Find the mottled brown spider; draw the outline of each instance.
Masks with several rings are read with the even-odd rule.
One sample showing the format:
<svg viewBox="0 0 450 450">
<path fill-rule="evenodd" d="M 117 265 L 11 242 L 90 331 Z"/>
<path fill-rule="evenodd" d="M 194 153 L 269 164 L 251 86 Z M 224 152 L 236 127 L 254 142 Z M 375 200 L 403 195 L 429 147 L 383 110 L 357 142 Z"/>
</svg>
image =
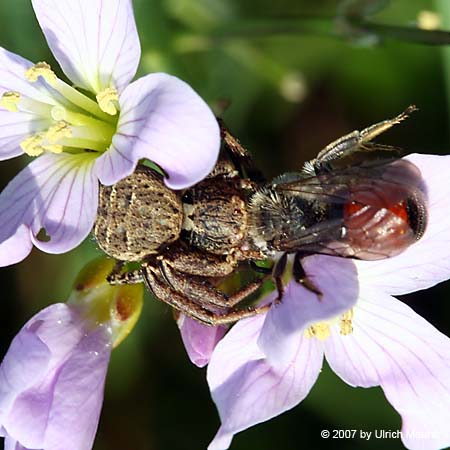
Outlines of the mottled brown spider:
<svg viewBox="0 0 450 450">
<path fill-rule="evenodd" d="M 237 310 L 233 308 L 258 289 L 267 277 L 259 279 L 229 296 L 216 287 L 218 283 L 236 271 L 241 262 L 264 259 L 265 255 L 253 242 L 248 233 L 249 221 L 248 202 L 262 176 L 252 164 L 249 155 L 227 131 L 223 129 L 223 147 L 221 156 L 213 171 L 206 179 L 189 189 L 176 193 L 165 186 L 162 176 L 147 166 L 139 165 L 133 174 L 112 186 L 101 186 L 100 190 L 98 214 L 94 229 L 94 234 L 99 245 L 105 253 L 122 262 L 140 261 L 141 267 L 137 270 L 122 272 L 122 264 L 118 264 L 108 279 L 112 284 L 144 282 L 154 296 L 185 314 L 209 325 L 225 324 L 267 310 L 267 306 Z M 252 174 L 252 181 L 247 175 Z"/>
</svg>

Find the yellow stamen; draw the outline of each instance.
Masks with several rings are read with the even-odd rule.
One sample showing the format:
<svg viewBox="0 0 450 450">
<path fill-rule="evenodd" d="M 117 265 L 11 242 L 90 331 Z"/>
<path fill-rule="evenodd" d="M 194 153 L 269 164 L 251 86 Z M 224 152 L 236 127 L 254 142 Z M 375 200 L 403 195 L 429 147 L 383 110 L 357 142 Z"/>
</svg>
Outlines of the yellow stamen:
<svg viewBox="0 0 450 450">
<path fill-rule="evenodd" d="M 118 107 L 118 93 L 116 89 L 112 88 L 106 88 L 106 89 L 98 93 L 96 96 L 97 101 L 101 110 L 108 114 L 113 116 L 117 113 Z"/>
<path fill-rule="evenodd" d="M 54 120 L 60 121 L 64 121 L 74 127 L 74 135 L 77 137 L 82 137 L 93 138 L 109 145 L 115 132 L 115 127 L 110 124 L 105 122 L 81 113 L 71 111 L 59 105 L 52 108 L 51 115 Z M 103 147 L 104 150 L 107 147 Z"/>
<path fill-rule="evenodd" d="M 57 79 L 55 73 L 51 69 L 50 65 L 44 62 L 40 62 L 35 65 L 31 67 L 26 71 L 25 76 L 29 82 L 35 82 L 38 80 L 39 76 L 43 77 L 46 82 L 52 86 L 56 85 Z"/>
<path fill-rule="evenodd" d="M 76 138 L 72 137 L 67 139 L 62 139 L 58 142 L 65 147 L 65 151 L 69 151 L 69 148 L 76 149 L 81 149 L 84 151 L 87 149 L 100 152 L 104 152 L 108 147 L 110 145 L 107 145 L 98 141 L 80 138 Z"/>
<path fill-rule="evenodd" d="M 63 138 L 67 138 L 72 136 L 72 130 L 69 126 L 66 121 L 59 121 L 50 127 L 45 134 L 45 137 L 49 142 L 54 143 Z"/>
<path fill-rule="evenodd" d="M 54 87 L 58 92 L 70 102 L 77 106 L 81 109 L 86 111 L 100 119 L 109 123 L 113 124 L 115 126 L 116 122 L 116 118 L 112 117 L 101 110 L 97 102 L 91 99 L 71 86 L 61 80 L 58 79 L 56 84 Z"/>
<path fill-rule="evenodd" d="M 38 156 L 44 152 L 44 147 L 42 146 L 43 136 L 42 132 L 37 134 L 32 135 L 25 139 L 20 143 L 20 146 L 24 152 L 30 156 Z"/>
<path fill-rule="evenodd" d="M 326 340 L 330 335 L 330 328 L 328 324 L 324 322 L 323 322 L 315 324 L 309 327 L 305 332 L 306 337 L 310 338 L 315 337 L 320 340 Z"/>
<path fill-rule="evenodd" d="M 15 112 L 19 111 L 17 105 L 20 99 L 20 93 L 14 91 L 11 91 L 3 93 L 0 103 L 1 106 L 7 110 L 11 112 Z"/>
<path fill-rule="evenodd" d="M 56 144 L 52 143 L 67 136 L 67 132 L 71 132 L 70 128 L 65 124 L 65 128 L 62 123 L 58 123 L 49 128 L 46 132 L 42 132 L 34 134 L 23 140 L 20 144 L 20 146 L 24 152 L 30 156 L 39 156 L 45 151 L 56 153 L 62 153 L 64 149 L 63 144 Z"/>
<path fill-rule="evenodd" d="M 350 309 L 350 310 L 343 314 L 340 319 L 340 333 L 343 335 L 348 335 L 352 333 L 353 331 L 352 321 L 354 316 L 353 309 Z"/>
</svg>

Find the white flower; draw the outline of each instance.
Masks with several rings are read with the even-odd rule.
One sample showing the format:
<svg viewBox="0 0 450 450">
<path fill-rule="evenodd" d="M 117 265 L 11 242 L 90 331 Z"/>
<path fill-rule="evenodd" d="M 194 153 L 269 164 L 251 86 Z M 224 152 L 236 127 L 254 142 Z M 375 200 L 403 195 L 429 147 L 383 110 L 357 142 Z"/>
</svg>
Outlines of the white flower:
<svg viewBox="0 0 450 450">
<path fill-rule="evenodd" d="M 98 181 L 110 186 L 131 173 L 140 159 L 146 158 L 160 165 L 167 174 L 166 183 L 171 188 L 180 189 L 196 183 L 208 174 L 216 162 L 220 145 L 219 128 L 212 112 L 200 97 L 183 81 L 163 73 L 150 74 L 132 82 L 140 59 L 140 46 L 134 19 L 131 0 L 32 0 L 34 10 L 52 52 L 74 87 L 59 79 L 46 63 L 34 64 L 0 47 L 0 159 L 8 159 L 24 153 L 38 157 L 13 179 L 0 195 L 0 265 L 8 265 L 20 261 L 28 255 L 33 245 L 48 253 L 62 253 L 75 247 L 88 235 L 94 223 L 98 200 Z M 49 240 L 37 235 L 44 230 Z"/>
</svg>

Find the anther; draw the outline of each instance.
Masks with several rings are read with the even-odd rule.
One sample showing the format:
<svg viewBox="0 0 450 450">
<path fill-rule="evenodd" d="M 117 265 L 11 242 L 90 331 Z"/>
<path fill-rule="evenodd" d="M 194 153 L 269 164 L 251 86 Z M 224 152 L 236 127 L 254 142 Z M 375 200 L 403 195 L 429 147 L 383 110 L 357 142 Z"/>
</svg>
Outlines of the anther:
<svg viewBox="0 0 450 450">
<path fill-rule="evenodd" d="M 30 156 L 38 156 L 43 153 L 45 149 L 42 145 L 43 137 L 43 133 L 37 133 L 39 134 L 32 135 L 25 139 L 20 143 L 20 146 L 24 152 Z"/>
<path fill-rule="evenodd" d="M 340 319 L 340 331 L 341 335 L 348 335 L 352 333 L 353 331 L 353 327 L 352 323 L 353 317 L 354 316 L 353 309 L 350 309 L 350 310 L 343 314 Z"/>
<path fill-rule="evenodd" d="M 35 65 L 31 67 L 25 72 L 25 76 L 29 82 L 36 82 L 40 75 L 49 85 L 53 86 L 57 83 L 57 78 L 55 74 L 51 69 L 50 65 L 44 62 L 40 62 Z"/>
<path fill-rule="evenodd" d="M 315 337 L 320 340 L 326 340 L 330 335 L 330 328 L 328 324 L 323 322 L 322 323 L 318 323 L 309 327 L 305 332 L 306 336 L 306 337 L 310 338 Z"/>
<path fill-rule="evenodd" d="M 9 91 L 4 93 L 3 94 L 0 103 L 1 106 L 7 110 L 11 112 L 16 112 L 19 110 L 18 109 L 17 105 L 20 99 L 20 93 L 13 91 Z"/>
<path fill-rule="evenodd" d="M 96 99 L 101 110 L 106 113 L 113 116 L 117 113 L 118 107 L 117 109 L 118 103 L 118 93 L 116 89 L 112 88 L 107 88 L 96 95 Z"/>
<path fill-rule="evenodd" d="M 64 121 L 59 121 L 51 126 L 45 133 L 45 137 L 49 142 L 54 143 L 63 138 L 68 138 L 72 136 L 72 131 L 68 124 Z"/>
</svg>

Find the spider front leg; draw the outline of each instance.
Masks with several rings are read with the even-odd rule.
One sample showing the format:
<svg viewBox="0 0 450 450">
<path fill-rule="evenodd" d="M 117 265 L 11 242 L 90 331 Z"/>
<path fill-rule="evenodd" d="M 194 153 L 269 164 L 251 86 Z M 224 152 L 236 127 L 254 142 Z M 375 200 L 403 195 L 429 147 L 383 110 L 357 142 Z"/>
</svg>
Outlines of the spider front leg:
<svg viewBox="0 0 450 450">
<path fill-rule="evenodd" d="M 167 251 L 165 255 L 157 257 L 158 260 L 163 261 L 176 271 L 194 275 L 212 277 L 225 277 L 232 273 L 236 268 L 238 264 L 236 257 L 232 255 L 221 256 L 193 249 L 188 249 L 179 245 L 175 245 L 168 253 Z"/>
<path fill-rule="evenodd" d="M 173 290 L 206 308 L 212 307 L 231 308 L 237 305 L 259 289 L 268 277 L 259 279 L 243 287 L 233 294 L 229 296 L 219 290 L 210 282 L 209 275 L 203 276 L 192 275 L 185 272 L 179 272 L 175 270 L 169 265 L 167 261 L 163 260 L 159 262 L 160 275 Z"/>
<path fill-rule="evenodd" d="M 142 271 L 141 268 L 123 272 L 122 270 L 126 263 L 122 261 L 117 261 L 111 273 L 107 276 L 107 280 L 109 284 L 115 285 L 136 284 L 144 282 Z"/>
<path fill-rule="evenodd" d="M 237 321 L 241 319 L 269 311 L 270 304 L 254 308 L 250 307 L 240 310 L 234 310 L 221 312 L 214 311 L 196 302 L 190 298 L 178 292 L 168 285 L 156 268 L 149 266 L 145 267 L 143 272 L 146 285 L 156 298 L 166 303 L 187 316 L 207 325 L 212 326 L 226 325 Z"/>
<path fill-rule="evenodd" d="M 256 166 L 251 155 L 240 143 L 238 139 L 234 137 L 226 127 L 223 121 L 219 119 L 219 123 L 221 131 L 221 136 L 225 146 L 225 151 L 231 159 L 235 166 L 240 172 L 242 176 L 258 183 L 266 181 L 264 176 L 260 170 Z"/>
</svg>

